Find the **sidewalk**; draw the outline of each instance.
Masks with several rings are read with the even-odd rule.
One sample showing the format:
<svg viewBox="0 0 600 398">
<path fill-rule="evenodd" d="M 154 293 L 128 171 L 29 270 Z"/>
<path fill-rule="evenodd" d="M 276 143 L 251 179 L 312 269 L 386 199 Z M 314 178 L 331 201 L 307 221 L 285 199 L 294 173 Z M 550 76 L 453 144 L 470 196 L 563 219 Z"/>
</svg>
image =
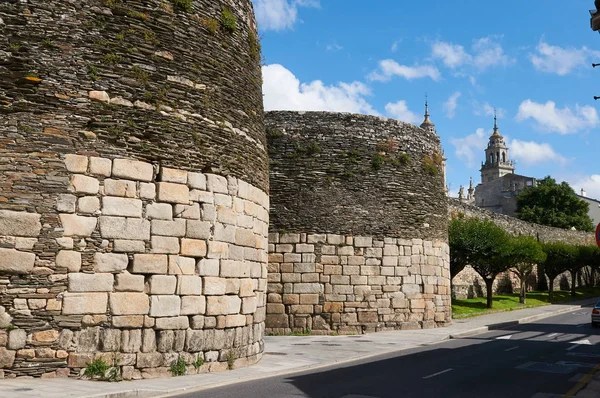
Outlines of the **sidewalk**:
<svg viewBox="0 0 600 398">
<path fill-rule="evenodd" d="M 31 397 L 57 398 L 70 397 L 124 398 L 135 397 L 166 397 L 172 394 L 189 392 L 241 382 L 320 368 L 412 348 L 417 346 L 438 343 L 453 337 L 457 338 L 483 333 L 491 329 L 506 327 L 514 324 L 530 322 L 579 309 L 582 305 L 593 304 L 598 299 L 589 299 L 573 303 L 552 305 L 515 311 L 503 312 L 471 318 L 455 320 L 451 327 L 409 331 L 397 331 L 348 336 L 312 336 L 304 337 L 282 336 L 265 336 L 265 354 L 259 363 L 250 367 L 223 372 L 159 379 L 115 383 L 86 381 L 71 379 L 8 379 L 0 380 L 0 397 L 20 398 Z"/>
</svg>

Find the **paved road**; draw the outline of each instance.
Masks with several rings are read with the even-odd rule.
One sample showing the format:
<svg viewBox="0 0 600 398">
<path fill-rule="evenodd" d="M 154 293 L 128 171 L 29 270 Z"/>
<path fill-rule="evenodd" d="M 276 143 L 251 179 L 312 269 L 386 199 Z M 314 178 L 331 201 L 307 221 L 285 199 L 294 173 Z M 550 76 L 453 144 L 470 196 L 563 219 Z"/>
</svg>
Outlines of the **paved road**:
<svg viewBox="0 0 600 398">
<path fill-rule="evenodd" d="M 580 380 L 600 362 L 600 329 L 592 328 L 589 322 L 591 309 L 583 309 L 533 323 L 520 325 L 467 338 L 454 340 L 335 367 L 244 383 L 182 395 L 177 398 L 296 397 L 326 398 L 405 398 L 498 397 L 549 398 L 563 395 L 573 396 Z"/>
</svg>

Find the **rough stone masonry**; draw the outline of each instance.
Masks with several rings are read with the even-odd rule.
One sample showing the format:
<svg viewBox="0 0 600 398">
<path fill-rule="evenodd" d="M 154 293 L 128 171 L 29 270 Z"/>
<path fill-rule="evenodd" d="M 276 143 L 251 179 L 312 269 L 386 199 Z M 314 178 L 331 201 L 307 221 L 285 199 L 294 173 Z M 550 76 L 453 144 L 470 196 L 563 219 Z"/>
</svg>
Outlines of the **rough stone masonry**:
<svg viewBox="0 0 600 398">
<path fill-rule="evenodd" d="M 125 379 L 168 375 L 169 365 L 182 358 L 191 373 L 198 358 L 205 362 L 200 371 L 226 369 L 229 361 L 240 367 L 257 361 L 262 355 L 266 298 L 269 191 L 261 90 L 260 49 L 250 0 L 218 1 L 213 0 L 132 2 L 117 0 L 31 0 L 0 3 L 0 376 L 77 376 L 94 358 L 117 359 Z"/>
<path fill-rule="evenodd" d="M 370 116 L 317 112 L 268 112 L 265 119 L 271 170 L 271 219 L 269 241 L 268 301 L 266 326 L 269 331 L 277 333 L 311 329 L 311 333 L 361 333 L 380 330 L 430 328 L 447 324 L 451 320 L 449 257 L 447 229 L 448 213 L 443 183 L 443 161 L 439 139 L 435 134 L 406 123 Z"/>
</svg>

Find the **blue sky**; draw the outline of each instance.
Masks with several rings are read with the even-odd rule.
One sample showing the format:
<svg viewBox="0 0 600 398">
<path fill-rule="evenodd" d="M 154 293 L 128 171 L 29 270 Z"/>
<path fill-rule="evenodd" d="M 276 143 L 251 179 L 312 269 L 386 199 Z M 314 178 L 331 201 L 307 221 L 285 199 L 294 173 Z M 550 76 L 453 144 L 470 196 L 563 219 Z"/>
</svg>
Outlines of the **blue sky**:
<svg viewBox="0 0 600 398">
<path fill-rule="evenodd" d="M 591 62 L 600 62 L 600 35 L 590 30 L 588 9 L 593 8 L 593 0 L 505 0 L 498 2 L 476 0 L 428 1 L 396 0 L 253 0 L 261 34 L 264 60 L 263 68 L 265 109 L 274 109 L 339 111 L 381 115 L 417 124 L 423 120 L 425 92 L 429 97 L 431 118 L 436 125 L 447 159 L 447 177 L 452 196 L 473 177 L 475 184 L 480 182 L 480 166 L 493 124 L 493 107 L 498 109 L 499 127 L 509 146 L 510 157 L 516 161 L 516 173 L 539 178 L 550 175 L 560 181 L 568 181 L 577 192 L 583 187 L 591 197 L 600 198 L 600 121 L 593 95 L 600 95 L 600 68 L 592 69 Z"/>
</svg>

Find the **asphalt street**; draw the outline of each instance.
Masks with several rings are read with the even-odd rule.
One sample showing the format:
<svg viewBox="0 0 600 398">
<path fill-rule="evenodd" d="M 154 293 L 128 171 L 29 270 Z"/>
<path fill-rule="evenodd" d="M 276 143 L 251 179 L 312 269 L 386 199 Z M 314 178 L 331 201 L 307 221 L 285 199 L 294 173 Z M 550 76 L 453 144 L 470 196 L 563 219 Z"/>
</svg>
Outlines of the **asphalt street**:
<svg viewBox="0 0 600 398">
<path fill-rule="evenodd" d="M 442 397 L 498 397 L 547 398 L 559 396 L 574 396 L 578 389 L 584 387 L 585 375 L 595 371 L 594 367 L 600 363 L 600 328 L 593 328 L 590 323 L 591 307 L 532 323 L 520 325 L 467 338 L 457 339 L 334 367 L 243 383 L 181 395 L 177 398 L 294 397 L 329 398 Z M 364 339 L 364 344 L 368 344 L 367 336 L 357 336 L 357 345 Z M 273 353 L 270 355 L 286 355 L 286 353 Z"/>
</svg>

